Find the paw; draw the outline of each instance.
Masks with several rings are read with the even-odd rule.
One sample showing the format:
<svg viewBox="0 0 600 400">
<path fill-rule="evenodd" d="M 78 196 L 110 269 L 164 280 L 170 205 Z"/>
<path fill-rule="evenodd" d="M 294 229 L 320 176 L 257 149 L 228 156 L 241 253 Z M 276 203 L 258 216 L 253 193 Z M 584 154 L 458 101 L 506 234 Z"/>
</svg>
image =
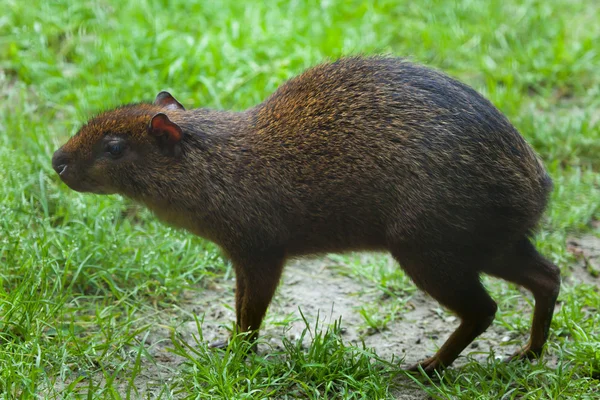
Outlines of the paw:
<svg viewBox="0 0 600 400">
<path fill-rule="evenodd" d="M 406 369 L 407 371 L 416 373 L 420 372 L 420 368 L 429 376 L 434 376 L 436 371 L 441 372 L 445 368 L 437 357 L 434 356 L 426 359 L 416 364 L 411 366 Z"/>
<path fill-rule="evenodd" d="M 227 347 L 229 343 L 229 342 L 228 338 L 227 340 L 219 339 L 221 340 L 216 340 L 210 343 L 209 343 L 208 347 L 210 348 L 219 349 L 223 349 Z"/>
<path fill-rule="evenodd" d="M 531 360 L 536 359 L 540 357 L 542 352 L 542 348 L 532 348 L 529 344 L 523 348 L 517 351 L 513 354 L 505 359 L 504 362 L 509 362 L 517 360 Z"/>
</svg>

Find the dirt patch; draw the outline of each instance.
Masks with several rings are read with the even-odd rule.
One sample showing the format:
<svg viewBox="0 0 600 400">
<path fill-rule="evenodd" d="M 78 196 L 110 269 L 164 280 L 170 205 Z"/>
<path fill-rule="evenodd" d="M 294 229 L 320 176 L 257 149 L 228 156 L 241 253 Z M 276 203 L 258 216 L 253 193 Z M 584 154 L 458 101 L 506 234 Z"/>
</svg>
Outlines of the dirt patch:
<svg viewBox="0 0 600 400">
<path fill-rule="evenodd" d="M 284 336 L 293 341 L 298 339 L 306 326 L 299 308 L 313 330 L 318 316 L 320 326 L 325 327 L 342 317 L 343 337 L 349 343 L 359 346 L 363 343 L 385 359 L 393 359 L 405 367 L 433 354 L 459 324 L 457 318 L 441 308 L 437 302 L 418 290 L 410 294 L 401 311 L 381 330 L 371 330 L 359 310 L 366 305 L 386 311 L 395 299 L 387 297 L 372 283 L 340 270 L 340 265 L 328 257 L 318 259 L 296 260 L 287 266 L 280 286 L 270 307 L 260 335 L 271 346 L 261 345 L 259 352 L 269 351 L 269 347 L 280 347 Z M 159 398 L 181 371 L 184 360 L 167 349 L 173 347 L 170 337 L 173 330 L 184 340 L 193 346 L 199 335 L 194 316 L 203 316 L 202 334 L 205 341 L 210 342 L 228 337 L 228 329 L 234 320 L 234 279 L 213 281 L 202 291 L 186 291 L 177 306 L 148 316 L 143 320 L 155 322 L 149 330 L 137 338 L 144 343 L 149 356 L 142 358 L 142 368 L 133 384 L 137 391 L 132 397 Z M 526 337 L 513 337 L 499 324 L 494 324 L 468 347 L 454 363 L 452 368 L 459 368 L 469 358 L 484 362 L 492 350 L 497 358 L 504 358 L 516 350 L 519 343 L 525 344 Z M 571 266 L 564 283 L 570 284 L 587 283 L 600 284 L 600 280 L 594 271 L 600 267 L 600 238 L 592 235 L 567 240 L 568 250 L 577 256 L 577 262 Z M 427 399 L 427 395 L 409 382 L 403 382 L 394 395 L 398 399 Z M 532 313 L 524 297 L 517 306 L 526 313 Z M 128 382 L 122 382 L 122 394 L 127 392 Z M 545 360 L 551 366 L 555 360 L 551 356 Z M 309 344 L 310 336 L 305 336 L 305 346 Z"/>
<path fill-rule="evenodd" d="M 407 366 L 433 354 L 459 324 L 457 318 L 441 309 L 437 302 L 419 291 L 415 292 L 407 303 L 408 311 L 400 313 L 381 331 L 370 331 L 359 311 L 364 304 L 377 304 L 383 307 L 394 299 L 382 297 L 382 292 L 369 282 L 360 282 L 345 274 L 340 274 L 336 264 L 326 259 L 294 261 L 287 266 L 280 286 L 267 315 L 261 335 L 272 346 L 280 346 L 283 335 L 296 341 L 305 327 L 299 308 L 313 329 L 318 315 L 320 326 L 325 327 L 341 317 L 345 341 L 360 346 L 362 341 L 383 358 L 396 360 Z M 202 333 L 205 341 L 209 342 L 228 337 L 228 328 L 235 319 L 233 307 L 234 297 L 234 280 L 215 282 L 202 292 L 186 292 L 177 310 L 167 311 L 161 315 L 162 320 L 145 335 L 145 341 L 149 354 L 154 361 L 144 360 L 143 372 L 137 377 L 134 385 L 144 397 L 154 398 L 181 369 L 182 359 L 166 349 L 172 346 L 170 339 L 171 327 L 175 328 L 185 341 L 193 345 L 194 336 L 198 337 L 197 326 L 191 315 L 204 315 Z M 491 347 L 498 357 L 504 357 L 516 350 L 515 345 L 505 346 L 499 345 L 512 339 L 502 327 L 493 325 L 468 348 L 455 363 L 454 368 L 466 362 L 466 356 L 482 361 L 488 357 Z M 400 399 L 421 399 L 428 398 L 425 393 L 409 386 L 394 394 Z M 259 352 L 268 351 L 268 346 L 263 345 Z M 180 323 L 183 317 L 188 322 Z M 311 337 L 305 339 L 307 345 Z"/>
<path fill-rule="evenodd" d="M 305 323 L 299 318 L 299 306 L 312 327 L 318 316 L 321 320 L 320 326 L 325 326 L 342 317 L 345 340 L 352 344 L 359 346 L 362 340 L 368 348 L 373 348 L 377 354 L 388 360 L 393 357 L 407 367 L 433 354 L 446 338 L 458 325 L 458 320 L 453 316 L 441 310 L 437 302 L 419 291 L 415 292 L 407 303 L 408 311 L 400 313 L 381 332 L 368 329 L 364 318 L 359 313 L 360 308 L 366 304 L 379 304 L 382 308 L 394 299 L 387 298 L 369 282 L 359 282 L 352 278 L 337 273 L 335 268 L 323 260 L 314 260 L 310 262 L 297 261 L 288 267 L 278 294 L 274 300 L 267 317 L 263 335 L 276 343 L 284 333 L 291 339 L 296 339 L 305 327 Z M 275 327 L 280 315 L 295 314 L 296 320 L 289 323 L 285 330 Z M 474 348 L 481 349 L 480 344 L 485 347 L 485 343 L 478 343 Z"/>
<path fill-rule="evenodd" d="M 575 256 L 577 261 L 570 266 L 571 275 L 567 279 L 573 283 L 583 283 L 596 285 L 600 285 L 600 237 L 591 234 L 580 237 L 572 237 L 567 239 L 567 250 Z"/>
</svg>

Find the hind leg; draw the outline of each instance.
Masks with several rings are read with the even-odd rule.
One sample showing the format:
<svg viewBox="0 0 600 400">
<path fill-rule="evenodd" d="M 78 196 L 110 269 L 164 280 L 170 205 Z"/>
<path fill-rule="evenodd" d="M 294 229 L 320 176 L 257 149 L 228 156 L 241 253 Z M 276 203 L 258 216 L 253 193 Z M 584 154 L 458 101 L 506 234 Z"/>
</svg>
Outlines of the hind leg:
<svg viewBox="0 0 600 400">
<path fill-rule="evenodd" d="M 417 286 L 436 299 L 439 303 L 448 308 L 458 315 L 461 320 L 459 327 L 455 330 L 433 357 L 425 360 L 409 369 L 416 370 L 420 367 L 430 374 L 450 365 L 469 344 L 479 335 L 486 330 L 493 321 L 497 307 L 480 283 L 478 273 L 468 265 L 461 264 L 447 257 L 410 257 L 407 253 L 399 251 L 392 251 L 393 255 Z"/>
<path fill-rule="evenodd" d="M 533 358 L 539 356 L 548 337 L 550 324 L 552 319 L 557 297 L 560 289 L 560 272 L 559 268 L 539 254 L 529 239 L 524 238 L 515 245 L 513 249 L 497 262 L 487 267 L 484 272 L 522 286 L 532 292 L 535 300 L 535 306 L 530 338 L 528 344 L 508 359 L 523 358 Z"/>
</svg>

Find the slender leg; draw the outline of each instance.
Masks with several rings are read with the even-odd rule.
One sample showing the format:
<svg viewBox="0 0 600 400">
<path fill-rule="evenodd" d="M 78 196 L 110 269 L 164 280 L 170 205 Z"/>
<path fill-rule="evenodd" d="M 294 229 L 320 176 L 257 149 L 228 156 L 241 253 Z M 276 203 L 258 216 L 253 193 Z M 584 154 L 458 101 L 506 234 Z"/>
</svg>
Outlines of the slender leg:
<svg viewBox="0 0 600 400">
<path fill-rule="evenodd" d="M 466 347 L 492 323 L 497 307 L 496 303 L 489 296 L 481 284 L 477 272 L 469 266 L 462 265 L 445 257 L 439 257 L 435 260 L 430 257 L 415 257 L 411 258 L 399 252 L 391 252 L 400 263 L 402 267 L 413 280 L 416 285 L 459 316 L 461 320 L 459 327 L 454 331 L 434 356 L 423 361 L 409 368 L 409 370 L 418 370 L 420 366 L 426 373 L 431 374 L 450 365 Z"/>
<path fill-rule="evenodd" d="M 236 273 L 236 286 L 235 299 L 236 321 L 236 326 L 239 327 L 241 326 L 241 312 L 246 286 L 246 280 L 245 276 L 241 270 L 240 273 Z"/>
<path fill-rule="evenodd" d="M 241 319 L 240 321 L 241 311 L 241 306 L 243 302 L 244 294 L 246 286 L 245 279 L 245 275 L 242 273 L 237 273 L 236 276 L 235 304 L 236 314 L 236 326 L 238 330 L 241 325 Z M 219 339 L 210 343 L 209 346 L 211 348 L 225 348 L 228 344 L 230 339 Z"/>
<path fill-rule="evenodd" d="M 522 286 L 531 291 L 535 299 L 535 306 L 530 338 L 528 344 L 512 355 L 509 359 L 527 358 L 529 359 L 539 357 L 547 340 L 555 306 L 560 287 L 560 269 L 540 255 L 528 239 L 524 238 L 516 244 L 513 251 L 509 253 L 498 262 L 488 267 L 484 272 L 493 275 Z"/>
<path fill-rule="evenodd" d="M 235 296 L 236 328 L 239 332 L 252 332 L 247 340 L 256 341 L 260 327 L 265 314 L 274 294 L 280 279 L 284 264 L 284 252 L 278 249 L 272 251 L 246 256 L 233 255 L 232 260 L 236 273 L 236 292 Z M 222 348 L 227 346 L 228 340 L 218 340 L 209 345 L 214 348 Z"/>
<path fill-rule="evenodd" d="M 257 337 L 262 321 L 278 285 L 284 265 L 284 252 L 280 250 L 275 250 L 257 255 L 253 255 L 249 257 L 235 257 L 233 261 L 236 272 L 237 281 L 236 298 L 236 315 L 237 327 L 240 332 L 252 332 L 249 340 L 254 341 Z"/>
</svg>

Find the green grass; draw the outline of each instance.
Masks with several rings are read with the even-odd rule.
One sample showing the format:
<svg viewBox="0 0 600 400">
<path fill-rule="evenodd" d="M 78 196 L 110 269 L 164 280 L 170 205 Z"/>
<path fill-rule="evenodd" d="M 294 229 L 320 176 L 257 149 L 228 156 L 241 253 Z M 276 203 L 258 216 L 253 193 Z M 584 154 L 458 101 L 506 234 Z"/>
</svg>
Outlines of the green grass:
<svg viewBox="0 0 600 400">
<path fill-rule="evenodd" d="M 191 345 L 173 336 L 174 352 L 188 359 L 189 368 L 188 375 L 178 382 L 177 389 L 186 393 L 203 393 L 203 398 L 304 398 L 385 398 L 389 393 L 390 382 L 397 378 L 401 371 L 393 361 L 385 360 L 364 347 L 351 347 L 341 339 L 341 320 L 335 321 L 330 327 L 312 326 L 304 319 L 306 327 L 299 339 L 294 341 L 283 338 L 283 350 L 271 349 L 265 357 L 252 356 L 245 362 L 244 357 L 248 350 L 248 344 L 233 340 L 225 351 L 209 350 L 202 336 L 196 337 L 196 342 Z M 305 336 L 310 336 L 311 342 L 308 348 L 302 347 L 302 341 Z M 202 331 L 200 322 L 196 320 L 199 332 Z M 260 342 L 261 346 L 269 347 L 268 343 Z"/>
<path fill-rule="evenodd" d="M 3 0 L 0 18 L 0 364 L 0 398 L 134 398 L 144 395 L 133 379 L 142 374 L 141 363 L 149 357 L 143 337 L 166 309 L 177 307 L 185 290 L 202 291 L 205 286 L 232 273 L 213 244 L 161 225 L 150 213 L 121 198 L 76 194 L 60 183 L 50 167 L 51 154 L 93 113 L 125 102 L 149 100 L 160 90 L 169 88 L 184 105 L 242 109 L 260 102 L 286 79 L 323 60 L 346 54 L 393 53 L 444 70 L 479 90 L 504 112 L 542 156 L 556 183 L 552 203 L 538 238 L 539 248 L 569 276 L 574 257 L 565 249 L 567 235 L 600 234 L 591 222 L 600 219 L 600 3 L 586 0 L 498 0 L 362 1 L 132 1 L 99 0 L 88 2 Z M 353 347 L 341 340 L 338 327 L 311 328 L 314 340 L 308 349 L 289 341 L 280 349 L 243 361 L 236 348 L 215 354 L 201 340 L 190 348 L 177 339 L 176 322 L 162 321 L 174 330 L 172 349 L 188 361 L 153 392 L 157 397 L 242 398 L 391 398 L 416 385 L 434 398 L 596 398 L 600 365 L 599 286 L 565 284 L 559 298 L 561 305 L 552 326 L 550 353 L 556 362 L 501 364 L 492 355 L 486 363 L 470 362 L 462 369 L 450 369 L 440 381 L 418 377 L 415 384 L 396 365 L 366 349 Z M 370 280 L 388 299 L 380 315 L 364 304 L 365 324 L 378 331 L 403 312 L 403 301 L 415 290 L 400 271 L 372 264 L 361 269 L 353 256 L 337 258 L 351 277 Z M 486 280 L 501 308 L 496 322 L 509 332 L 525 336 L 530 322 L 530 308 L 521 309 L 519 292 L 510 285 Z"/>
</svg>

